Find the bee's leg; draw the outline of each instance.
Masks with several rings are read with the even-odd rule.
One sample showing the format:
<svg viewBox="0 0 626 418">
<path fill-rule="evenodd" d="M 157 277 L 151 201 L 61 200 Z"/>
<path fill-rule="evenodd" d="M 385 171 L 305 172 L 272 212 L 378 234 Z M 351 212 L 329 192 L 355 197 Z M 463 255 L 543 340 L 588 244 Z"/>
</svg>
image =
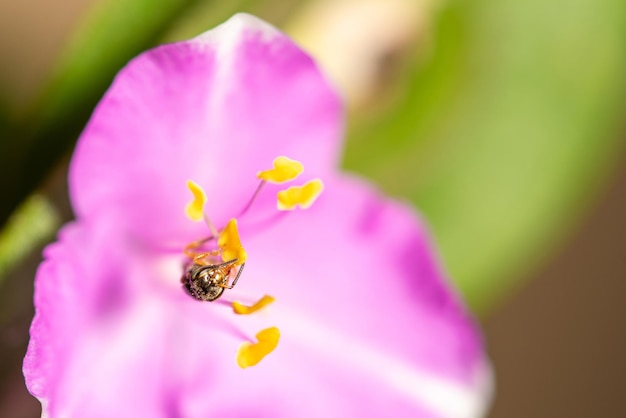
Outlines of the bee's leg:
<svg viewBox="0 0 626 418">
<path fill-rule="evenodd" d="M 213 236 L 209 236 L 209 237 L 191 242 L 184 248 L 183 253 L 190 258 L 193 259 L 200 254 L 197 250 L 200 247 L 207 242 L 213 239 Z"/>
<path fill-rule="evenodd" d="M 215 250 L 211 251 L 198 253 L 193 257 L 193 263 L 196 264 L 204 266 L 210 265 L 212 264 L 207 258 L 207 257 L 212 256 L 217 256 L 221 253 L 220 252 L 219 250 Z"/>
<path fill-rule="evenodd" d="M 237 274 L 233 282 L 230 286 L 230 288 L 233 288 L 236 284 L 244 268 L 245 264 L 245 263 L 246 262 L 242 263 L 238 270 Z"/>
</svg>

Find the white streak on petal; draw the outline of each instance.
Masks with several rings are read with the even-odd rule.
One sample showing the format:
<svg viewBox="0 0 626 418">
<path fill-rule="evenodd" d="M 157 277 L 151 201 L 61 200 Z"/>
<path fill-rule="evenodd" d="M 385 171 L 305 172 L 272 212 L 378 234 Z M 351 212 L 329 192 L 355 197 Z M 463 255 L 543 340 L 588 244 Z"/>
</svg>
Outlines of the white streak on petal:
<svg viewBox="0 0 626 418">
<path fill-rule="evenodd" d="M 240 87 L 237 83 L 237 78 L 233 77 L 233 69 L 237 67 L 238 53 L 247 36 L 255 35 L 263 42 L 269 43 L 274 39 L 280 37 L 281 33 L 273 26 L 249 14 L 239 13 L 217 27 L 198 36 L 190 41 L 203 45 L 210 45 L 216 49 L 216 59 L 220 64 L 216 66 L 216 82 L 212 84 L 220 90 L 213 89 L 207 115 L 213 118 L 220 113 L 215 111 L 224 105 L 225 99 L 231 92 L 236 92 Z"/>
<path fill-rule="evenodd" d="M 226 50 L 233 49 L 239 42 L 245 30 L 261 34 L 263 41 L 270 41 L 276 37 L 280 36 L 280 32 L 273 26 L 251 15 L 244 13 L 238 13 L 225 22 L 211 30 L 204 33 L 191 40 L 203 43 L 216 44 L 222 49 Z"/>
<path fill-rule="evenodd" d="M 441 377 L 424 371 L 409 363 L 403 362 L 345 336 L 289 311 L 280 313 L 279 316 L 295 323 L 288 327 L 290 331 L 297 330 L 302 331 L 293 336 L 306 346 L 327 358 L 366 373 L 371 373 L 378 380 L 387 384 L 414 401 L 418 405 L 426 408 L 438 416 L 449 418 L 475 418 L 485 416 L 494 390 L 493 377 L 490 364 L 486 358 L 477 364 L 473 382 L 465 384 Z"/>
</svg>

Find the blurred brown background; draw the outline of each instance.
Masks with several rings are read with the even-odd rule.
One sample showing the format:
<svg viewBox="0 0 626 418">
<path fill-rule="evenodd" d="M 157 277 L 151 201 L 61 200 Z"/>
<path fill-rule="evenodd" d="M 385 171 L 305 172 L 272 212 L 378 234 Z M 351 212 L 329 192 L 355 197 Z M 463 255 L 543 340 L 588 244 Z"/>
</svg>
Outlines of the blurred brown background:
<svg viewBox="0 0 626 418">
<path fill-rule="evenodd" d="M 626 279 L 626 156 L 610 183 L 599 195 L 591 213 L 550 261 L 546 262 L 513 296 L 482 319 L 490 353 L 496 371 L 497 391 L 491 416 L 513 418 L 540 417 L 626 417 L 626 404 L 620 399 L 626 384 L 626 338 L 624 334 Z M 33 95 L 76 20 L 89 4 L 90 0 L 64 0 L 62 9 L 57 2 L 2 0 L 0 22 L 3 34 L 0 41 L 2 79 L 14 81 L 0 87 L 11 92 L 13 97 L 27 98 Z M 39 403 L 26 392 L 21 375 L 21 361 L 28 339 L 27 328 L 32 316 L 32 305 L 12 306 L 32 297 L 32 279 L 39 257 L 29 259 L 4 283 L 0 300 L 3 313 L 12 312 L 12 317 L 3 317 L 0 338 L 0 417 L 39 417 Z M 64 176 L 61 169 L 56 179 L 49 181 L 48 190 L 63 207 L 64 198 Z"/>
<path fill-rule="evenodd" d="M 590 215 L 561 250 L 519 292 L 482 320 L 497 376 L 497 394 L 492 416 L 512 418 L 541 417 L 626 417 L 626 404 L 623 397 L 626 386 L 626 336 L 624 332 L 626 317 L 626 221 L 626 158 L 618 172 Z"/>
</svg>

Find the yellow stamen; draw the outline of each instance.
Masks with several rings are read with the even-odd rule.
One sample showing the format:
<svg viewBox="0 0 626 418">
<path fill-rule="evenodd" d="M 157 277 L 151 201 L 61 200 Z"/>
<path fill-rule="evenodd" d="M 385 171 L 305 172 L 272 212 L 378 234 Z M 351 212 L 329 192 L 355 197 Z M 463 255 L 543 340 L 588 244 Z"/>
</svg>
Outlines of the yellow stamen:
<svg viewBox="0 0 626 418">
<path fill-rule="evenodd" d="M 237 227 L 237 221 L 233 218 L 228 223 L 221 232 L 218 241 L 218 245 L 222 250 L 222 259 L 226 262 L 234 259 L 238 259 L 236 265 L 241 265 L 247 260 L 247 254 L 242 245 L 240 239 Z"/>
<path fill-rule="evenodd" d="M 323 190 L 323 182 L 319 179 L 315 179 L 306 183 L 302 186 L 294 186 L 282 191 L 278 192 L 277 197 L 277 206 L 279 210 L 292 210 L 299 206 L 303 209 L 309 208 L 319 196 Z"/>
<path fill-rule="evenodd" d="M 204 216 L 204 207 L 207 201 L 207 197 L 206 194 L 200 185 L 191 180 L 187 180 L 187 186 L 193 195 L 193 200 L 187 205 L 185 209 L 185 213 L 188 218 L 193 221 L 199 221 L 203 220 Z"/>
<path fill-rule="evenodd" d="M 274 302 L 276 298 L 265 294 L 262 298 L 252 305 L 248 306 L 236 301 L 232 302 L 233 310 L 236 314 L 245 315 L 251 314 Z"/>
<path fill-rule="evenodd" d="M 258 364 L 262 359 L 276 348 L 278 344 L 280 336 L 280 332 L 278 328 L 274 327 L 270 327 L 259 332 L 255 335 L 259 343 L 244 342 L 239 348 L 237 354 L 237 364 L 243 369 Z"/>
<path fill-rule="evenodd" d="M 280 156 L 273 160 L 273 168 L 268 170 L 262 171 L 257 174 L 258 178 L 271 183 L 283 183 L 294 179 L 303 172 L 304 168 L 301 163 L 283 156 Z"/>
</svg>

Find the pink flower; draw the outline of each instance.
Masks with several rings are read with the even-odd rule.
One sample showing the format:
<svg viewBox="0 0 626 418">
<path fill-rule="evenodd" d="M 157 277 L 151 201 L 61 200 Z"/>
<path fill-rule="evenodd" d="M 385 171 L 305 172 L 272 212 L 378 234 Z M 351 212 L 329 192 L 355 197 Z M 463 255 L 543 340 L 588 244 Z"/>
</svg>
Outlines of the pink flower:
<svg viewBox="0 0 626 418">
<path fill-rule="evenodd" d="M 36 278 L 35 313 L 24 371 L 28 388 L 43 404 L 44 416 L 55 417 L 441 417 L 470 417 L 482 415 L 490 394 L 490 371 L 477 327 L 448 285 L 420 220 L 408 206 L 384 198 L 362 180 L 336 171 L 341 151 L 342 122 L 340 104 L 312 61 L 278 30 L 248 15 L 237 15 L 221 26 L 191 41 L 158 47 L 139 56 L 122 70 L 94 113 L 77 146 L 70 170 L 70 192 L 77 219 L 60 232 L 58 242 L 48 247 Z M 190 222 L 183 211 L 191 196 L 184 183 L 191 178 L 207 191 L 206 213 L 219 228 L 238 215 L 258 185 L 256 175 L 281 154 L 304 163 L 304 180 L 321 177 L 325 189 L 310 210 L 276 211 L 276 192 L 285 187 L 267 183 L 247 214 L 239 218 L 240 237 L 247 253 L 246 268 L 235 287 L 213 302 L 195 300 L 180 282 L 190 260 L 182 253 L 187 244 L 211 234 L 205 224 Z M 241 342 L 255 342 L 257 332 L 275 327 L 281 332 L 277 347 L 253 367 L 242 369 L 236 361 Z M 229 301 L 253 302 L 265 293 L 275 297 L 275 302 L 250 315 L 234 315 Z"/>
</svg>

